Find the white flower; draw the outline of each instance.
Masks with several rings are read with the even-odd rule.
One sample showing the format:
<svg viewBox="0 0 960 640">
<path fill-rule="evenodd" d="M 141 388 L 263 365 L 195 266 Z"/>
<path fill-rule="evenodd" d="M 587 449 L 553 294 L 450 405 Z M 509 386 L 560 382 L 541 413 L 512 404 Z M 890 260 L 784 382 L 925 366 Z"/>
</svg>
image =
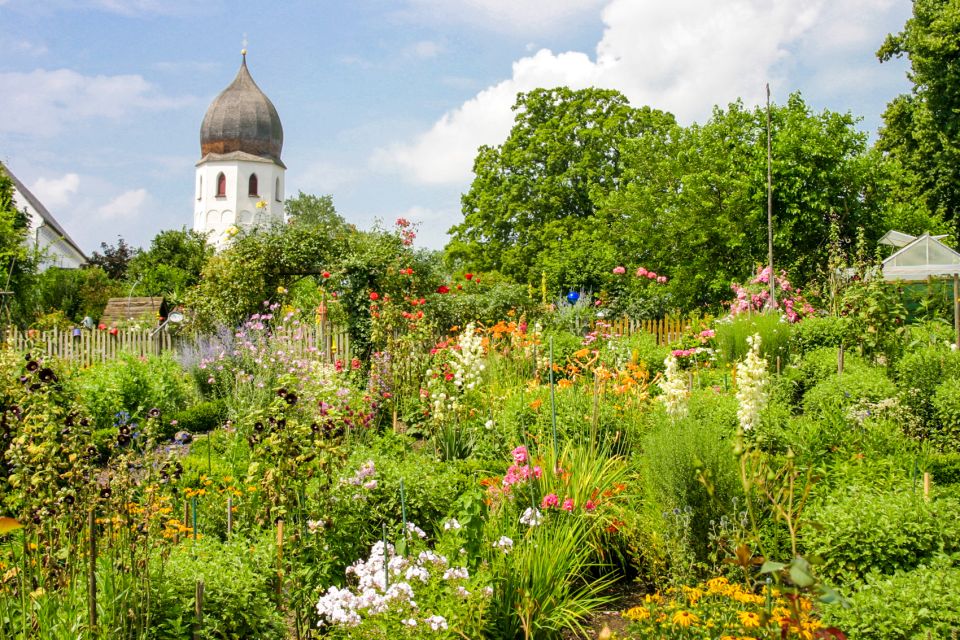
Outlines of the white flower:
<svg viewBox="0 0 960 640">
<path fill-rule="evenodd" d="M 467 567 L 451 567 L 444 572 L 443 577 L 444 580 L 462 579 L 469 579 L 469 573 Z"/>
<path fill-rule="evenodd" d="M 737 416 L 741 427 L 744 431 L 748 431 L 758 424 L 761 411 L 766 404 L 768 376 L 766 360 L 760 357 L 759 353 L 761 340 L 758 333 L 747 338 L 750 349 L 744 359 L 737 368 L 737 383 L 736 398 L 738 402 Z"/>
<path fill-rule="evenodd" d="M 537 509 L 532 507 L 528 507 L 521 516 L 519 520 L 520 523 L 532 527 L 540 525 L 543 519 L 542 513 Z"/>
<path fill-rule="evenodd" d="M 514 543 L 512 539 L 506 536 L 501 536 L 497 541 L 492 544 L 493 547 L 502 551 L 505 555 L 510 553 L 514 545 Z"/>
<path fill-rule="evenodd" d="M 406 525 L 407 531 L 416 535 L 421 539 L 426 539 L 426 533 L 416 525 L 409 521 Z"/>
<path fill-rule="evenodd" d="M 413 627 L 417 626 L 417 622 L 416 619 L 412 618 L 402 619 L 401 623 L 407 626 Z"/>
<path fill-rule="evenodd" d="M 448 629 L 447 621 L 443 616 L 436 615 L 428 617 L 423 621 L 428 624 L 433 631 L 439 631 Z"/>
<path fill-rule="evenodd" d="M 470 596 L 470 592 L 465 588 L 462 586 L 457 586 L 456 591 L 460 596 L 464 598 L 468 598 Z"/>
<path fill-rule="evenodd" d="M 461 530 L 462 526 L 456 518 L 451 518 L 445 522 L 443 526 L 444 530 Z"/>
<path fill-rule="evenodd" d="M 687 385 L 681 374 L 676 357 L 670 355 L 664 360 L 665 370 L 664 376 L 659 385 L 662 392 L 661 398 L 669 415 L 675 418 L 683 417 L 687 411 L 686 401 L 687 395 Z"/>
</svg>

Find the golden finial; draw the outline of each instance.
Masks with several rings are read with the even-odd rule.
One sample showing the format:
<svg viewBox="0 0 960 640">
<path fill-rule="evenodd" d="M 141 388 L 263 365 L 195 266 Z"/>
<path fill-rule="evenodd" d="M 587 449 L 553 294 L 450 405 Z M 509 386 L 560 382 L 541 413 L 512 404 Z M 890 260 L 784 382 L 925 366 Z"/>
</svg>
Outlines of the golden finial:
<svg viewBox="0 0 960 640">
<path fill-rule="evenodd" d="M 246 33 L 244 33 L 242 42 L 242 46 L 241 53 L 245 62 L 245 57 L 247 53 L 247 46 L 248 44 L 247 37 Z"/>
</svg>

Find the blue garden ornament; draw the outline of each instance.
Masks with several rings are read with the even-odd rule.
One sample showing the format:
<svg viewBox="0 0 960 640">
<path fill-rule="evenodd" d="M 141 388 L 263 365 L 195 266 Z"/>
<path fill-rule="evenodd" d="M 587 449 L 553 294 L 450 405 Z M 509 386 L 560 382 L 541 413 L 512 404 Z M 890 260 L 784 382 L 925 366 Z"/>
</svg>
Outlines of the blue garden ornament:
<svg viewBox="0 0 960 640">
<path fill-rule="evenodd" d="M 576 291 L 571 290 L 566 297 L 567 301 L 571 304 L 576 304 L 580 297 L 580 293 Z"/>
</svg>

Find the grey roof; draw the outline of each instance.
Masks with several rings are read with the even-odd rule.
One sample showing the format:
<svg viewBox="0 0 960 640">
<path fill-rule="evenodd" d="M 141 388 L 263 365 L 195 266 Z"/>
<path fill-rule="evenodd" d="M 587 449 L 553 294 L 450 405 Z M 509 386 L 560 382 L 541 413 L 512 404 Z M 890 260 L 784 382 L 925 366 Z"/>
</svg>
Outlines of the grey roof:
<svg viewBox="0 0 960 640">
<path fill-rule="evenodd" d="M 46 208 L 26 186 L 2 163 L 0 163 L 0 169 L 9 176 L 12 181 L 17 192 L 22 195 L 41 218 L 46 226 L 52 229 L 71 247 L 82 257 L 83 261 L 88 261 L 87 257 L 77 244 L 71 238 Z"/>
<path fill-rule="evenodd" d="M 282 125 L 276 109 L 272 103 L 256 84 L 249 73 L 244 55 L 242 64 L 233 82 L 217 96 L 208 108 L 201 126 L 201 153 L 204 158 L 209 154 L 227 154 L 240 151 L 279 162 L 283 143 Z"/>
</svg>

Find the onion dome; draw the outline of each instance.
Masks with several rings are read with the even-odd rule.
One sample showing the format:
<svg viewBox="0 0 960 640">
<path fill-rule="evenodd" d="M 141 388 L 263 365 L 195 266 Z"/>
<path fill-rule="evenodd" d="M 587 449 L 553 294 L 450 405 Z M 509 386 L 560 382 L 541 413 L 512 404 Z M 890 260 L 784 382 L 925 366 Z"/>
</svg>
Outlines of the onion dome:
<svg viewBox="0 0 960 640">
<path fill-rule="evenodd" d="M 277 110 L 269 99 L 256 84 L 249 73 L 244 52 L 242 64 L 233 82 L 217 96 L 208 108 L 201 126 L 201 153 L 204 159 L 210 154 L 222 156 L 239 152 L 270 159 L 282 165 L 280 159 L 283 140 L 282 126 Z"/>
</svg>

